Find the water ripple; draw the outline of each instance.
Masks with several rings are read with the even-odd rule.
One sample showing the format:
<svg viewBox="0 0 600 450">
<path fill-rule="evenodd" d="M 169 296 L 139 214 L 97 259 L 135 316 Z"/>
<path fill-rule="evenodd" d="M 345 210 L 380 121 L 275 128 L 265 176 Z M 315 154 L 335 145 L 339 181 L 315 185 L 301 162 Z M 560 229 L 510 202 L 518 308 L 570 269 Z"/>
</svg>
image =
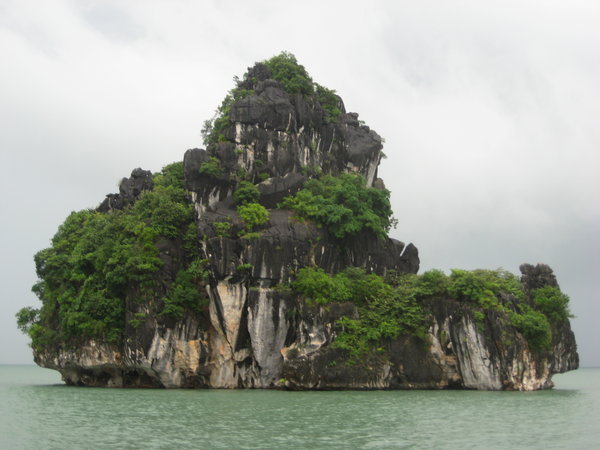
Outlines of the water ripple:
<svg viewBox="0 0 600 450">
<path fill-rule="evenodd" d="M 600 420 L 600 369 L 584 369 L 556 377 L 558 389 L 538 392 L 416 391 L 344 392 L 310 392 L 191 390 L 148 390 L 79 388 L 60 385 L 57 373 L 32 366 L 0 366 L 0 443 L 2 448 L 20 449 L 143 448 L 360 448 L 369 449 L 382 448 L 588 448 L 596 446 L 600 440 L 597 424 Z"/>
</svg>

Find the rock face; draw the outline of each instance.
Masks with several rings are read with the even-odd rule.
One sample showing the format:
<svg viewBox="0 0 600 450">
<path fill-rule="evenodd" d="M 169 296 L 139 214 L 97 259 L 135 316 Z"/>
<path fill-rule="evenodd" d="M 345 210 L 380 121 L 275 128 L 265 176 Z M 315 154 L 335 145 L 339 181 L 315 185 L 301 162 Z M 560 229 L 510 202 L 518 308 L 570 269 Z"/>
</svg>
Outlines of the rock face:
<svg viewBox="0 0 600 450">
<path fill-rule="evenodd" d="M 247 280 L 235 281 L 231 278 L 211 287 L 210 323 L 201 323 L 190 318 L 169 327 L 151 323 L 147 331 L 154 330 L 145 343 L 129 341 L 120 347 L 90 341 L 75 350 L 64 350 L 51 354 L 36 354 L 36 362 L 42 366 L 59 370 L 68 384 L 97 386 L 166 387 L 329 389 L 444 389 L 533 390 L 553 387 L 551 375 L 577 369 L 578 361 L 574 336 L 567 323 L 555 334 L 551 351 L 541 354 L 531 350 L 523 336 L 507 325 L 504 314 L 489 315 L 483 324 L 475 318 L 473 308 L 448 298 L 431 300 L 427 306 L 432 316 L 425 343 L 414 336 L 405 336 L 386 342 L 386 356 L 373 355 L 362 365 L 345 365 L 343 352 L 330 345 L 335 338 L 336 320 L 343 316 L 354 317 L 357 313 L 354 304 L 334 304 L 329 307 L 298 307 L 290 293 L 262 287 L 248 287 Z"/>
<path fill-rule="evenodd" d="M 152 172 L 138 168 L 132 171 L 130 178 L 123 178 L 119 185 L 119 194 L 108 194 L 104 200 L 97 209 L 100 212 L 108 212 L 117 209 L 122 209 L 126 206 L 132 204 L 139 196 L 144 191 L 153 189 Z"/>
<path fill-rule="evenodd" d="M 189 149 L 184 156 L 185 188 L 195 209 L 198 240 L 204 257 L 209 260 L 210 281 L 205 288 L 210 301 L 207 310 L 172 321 L 149 314 L 140 328 L 126 327 L 122 343 L 111 344 L 89 340 L 73 348 L 63 347 L 35 353 L 35 361 L 41 366 L 59 370 L 68 385 L 130 387 L 341 389 L 386 389 L 441 388 L 530 390 L 552 387 L 551 374 L 576 369 L 578 362 L 574 337 L 567 322 L 553 335 L 552 352 L 532 352 L 525 338 L 513 327 L 507 325 L 506 313 L 489 314 L 483 322 L 475 318 L 475 308 L 449 298 L 431 298 L 424 307 L 430 312 L 426 340 L 407 335 L 385 341 L 384 353 L 371 355 L 361 364 L 345 364 L 344 351 L 331 346 L 339 329 L 336 324 L 340 317 L 357 317 L 359 311 L 352 302 L 311 307 L 281 285 L 291 282 L 300 268 L 316 265 L 333 274 L 349 266 L 363 267 L 368 273 L 418 273 L 419 257 L 416 247 L 391 238 L 382 239 L 367 231 L 340 240 L 315 224 L 295 218 L 290 211 L 275 209 L 284 197 L 296 193 L 317 171 L 330 174 L 355 173 L 364 176 L 367 186 L 384 189 L 383 181 L 377 178 L 377 169 L 382 157 L 382 138 L 360 123 L 356 113 L 346 113 L 340 98 L 338 105 L 341 113 L 335 122 L 326 122 L 323 107 L 313 99 L 287 93 L 264 65 L 258 64 L 250 70 L 252 93 L 232 105 L 222 142 L 211 144 L 208 149 Z M 243 225 L 231 198 L 241 174 L 258 185 L 261 203 L 270 210 L 270 218 L 257 237 L 240 237 Z M 119 194 L 110 194 L 97 209 L 105 213 L 131 205 L 143 191 L 153 189 L 151 173 L 138 169 L 120 183 Z M 557 283 L 549 267 L 522 265 L 522 282 L 531 289 Z M 228 218 L 232 224 L 226 236 L 216 232 L 213 224 Z M 210 161 L 216 162 L 221 170 L 209 174 L 201 168 Z M 161 259 L 167 260 L 177 249 L 161 248 Z M 126 312 L 128 318 L 141 311 L 132 301 Z"/>
</svg>

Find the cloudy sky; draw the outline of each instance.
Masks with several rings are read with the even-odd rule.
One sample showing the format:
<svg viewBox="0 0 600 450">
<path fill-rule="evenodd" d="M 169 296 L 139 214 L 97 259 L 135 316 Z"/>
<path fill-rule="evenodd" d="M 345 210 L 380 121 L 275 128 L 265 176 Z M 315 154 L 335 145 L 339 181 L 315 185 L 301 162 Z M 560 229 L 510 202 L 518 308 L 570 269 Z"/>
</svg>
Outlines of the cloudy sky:
<svg viewBox="0 0 600 450">
<path fill-rule="evenodd" d="M 347 106 L 387 140 L 380 172 L 391 192 L 398 228 L 391 235 L 420 249 L 422 268 L 504 268 L 517 273 L 521 262 L 545 262 L 554 269 L 563 290 L 571 296 L 574 327 L 583 366 L 600 366 L 599 330 L 600 208 L 597 201 L 600 193 L 600 3 L 593 1 L 328 1 L 52 1 L 0 0 L 0 126 L 1 182 L 0 363 L 31 363 L 27 339 L 16 330 L 14 315 L 20 307 L 39 304 L 29 288 L 35 281 L 32 254 L 49 245 L 49 240 L 70 211 L 96 206 L 135 166 L 156 171 L 169 162 L 182 159 L 185 149 L 201 146 L 200 129 L 232 84 L 232 78 L 254 63 L 285 50 L 293 52 L 317 82 L 337 90 Z"/>
</svg>

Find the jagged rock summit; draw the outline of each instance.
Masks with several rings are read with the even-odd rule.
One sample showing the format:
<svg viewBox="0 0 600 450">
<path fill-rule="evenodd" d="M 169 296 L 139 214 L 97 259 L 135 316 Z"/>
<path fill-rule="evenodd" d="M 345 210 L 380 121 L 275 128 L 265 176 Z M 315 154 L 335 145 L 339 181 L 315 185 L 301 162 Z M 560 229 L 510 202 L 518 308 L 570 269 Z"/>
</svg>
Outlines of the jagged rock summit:
<svg viewBox="0 0 600 450">
<path fill-rule="evenodd" d="M 383 156 L 380 136 L 347 111 L 336 93 L 315 83 L 291 54 L 284 53 L 250 67 L 203 129 L 206 149 L 188 149 L 182 162 L 169 165 L 156 175 L 138 168 L 120 183 L 119 194 L 109 194 L 97 209 L 73 213 L 60 228 L 50 247 L 35 256 L 39 282 L 33 287 L 43 303 L 42 309 L 24 308 L 18 315 L 19 326 L 31 335 L 35 361 L 41 366 L 59 370 L 67 384 L 97 386 L 323 389 L 378 389 L 447 388 L 531 390 L 552 387 L 551 374 L 578 368 L 576 345 L 569 323 L 568 302 L 547 265 L 521 265 L 521 280 L 505 271 L 430 271 L 418 276 L 419 260 L 417 248 L 386 236 L 393 223 L 388 192 L 376 172 Z"/>
</svg>

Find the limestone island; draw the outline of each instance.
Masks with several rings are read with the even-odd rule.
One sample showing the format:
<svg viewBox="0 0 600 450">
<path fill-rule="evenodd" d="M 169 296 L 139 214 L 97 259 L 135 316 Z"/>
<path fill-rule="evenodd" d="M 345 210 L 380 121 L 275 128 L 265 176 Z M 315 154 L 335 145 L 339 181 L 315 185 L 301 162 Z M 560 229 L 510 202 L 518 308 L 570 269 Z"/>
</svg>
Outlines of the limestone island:
<svg viewBox="0 0 600 450">
<path fill-rule="evenodd" d="M 502 270 L 452 270 L 450 275 L 436 269 L 417 275 L 420 262 L 416 246 L 387 237 L 395 223 L 384 181 L 377 177 L 383 146 L 381 137 L 345 108 L 342 100 L 334 91 L 315 83 L 292 54 L 284 52 L 249 68 L 223 100 L 213 119 L 205 122 L 202 132 L 206 149 L 188 149 L 181 162 L 171 163 L 155 174 L 138 168 L 120 182 L 119 193 L 107 195 L 98 208 L 70 213 L 53 238 L 50 247 L 34 255 L 39 280 L 32 288 L 42 302 L 41 308 L 23 308 L 17 315 L 18 326 L 30 336 L 36 364 L 59 371 L 68 385 L 119 387 L 190 388 L 355 389 L 443 389 L 532 390 L 551 388 L 553 374 L 578 368 L 578 353 L 569 320 L 568 296 L 562 293 L 551 269 L 545 265 L 520 265 L 521 277 Z"/>
</svg>

